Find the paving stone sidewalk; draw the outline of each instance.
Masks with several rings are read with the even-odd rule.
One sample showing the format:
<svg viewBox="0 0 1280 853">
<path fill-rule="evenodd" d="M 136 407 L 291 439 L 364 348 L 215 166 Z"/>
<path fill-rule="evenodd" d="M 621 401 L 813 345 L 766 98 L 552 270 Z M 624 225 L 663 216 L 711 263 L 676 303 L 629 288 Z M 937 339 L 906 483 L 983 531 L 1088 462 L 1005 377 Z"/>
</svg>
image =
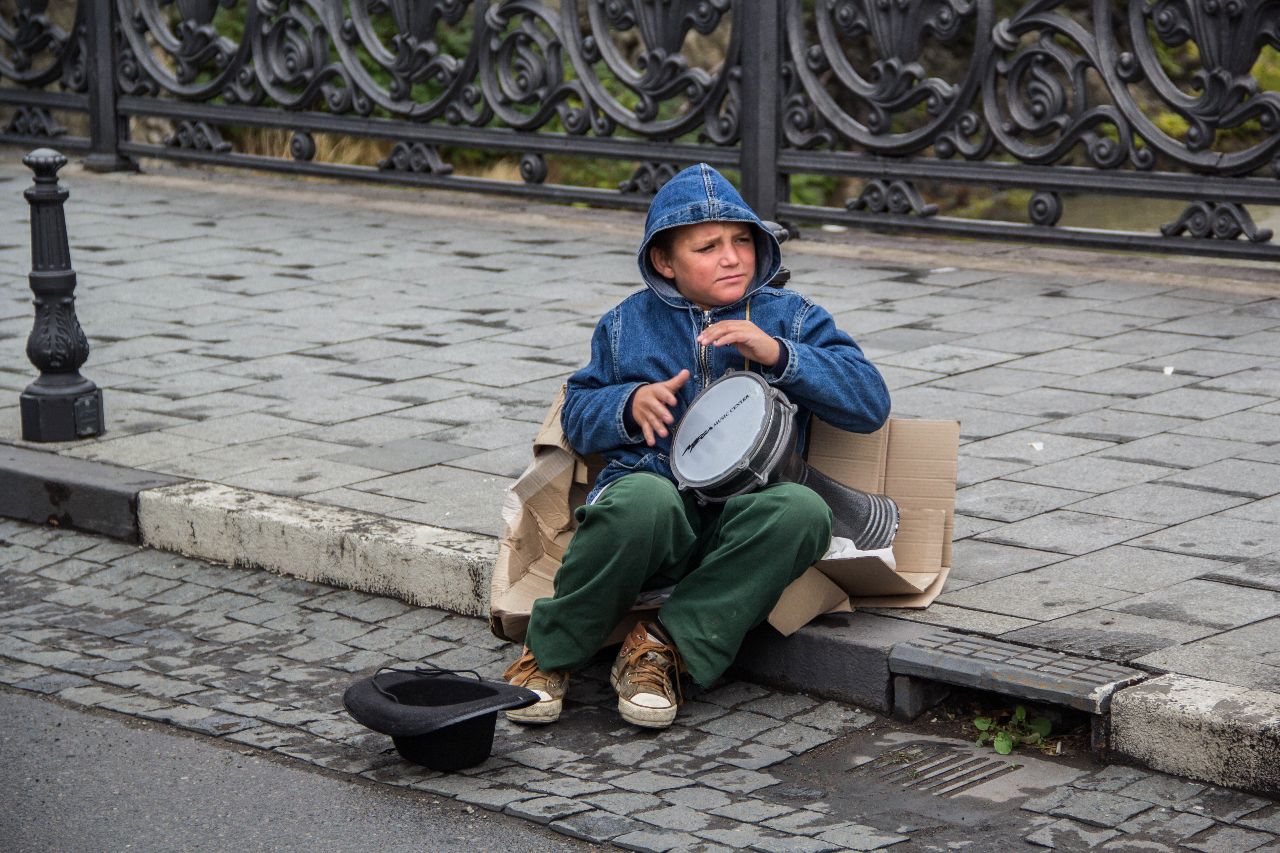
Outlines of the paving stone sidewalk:
<svg viewBox="0 0 1280 853">
<path fill-rule="evenodd" d="M 1280 809 L 1275 802 L 1126 767 L 1067 768 L 1069 784 L 987 804 L 971 798 L 906 807 L 872 787 L 873 810 L 830 793 L 838 778 L 816 773 L 796 778 L 795 764 L 823 750 L 850 768 L 841 751 L 850 735 L 891 724 L 853 707 L 729 681 L 691 698 L 671 730 L 642 733 L 620 721 L 604 664 L 574 676 L 564 719 L 552 728 L 522 729 L 500 720 L 491 759 L 457 775 L 428 771 L 399 759 L 388 739 L 353 723 L 338 704 L 345 685 L 385 664 L 410 665 L 423 661 L 497 678 L 515 650 L 494 640 L 483 621 L 331 587 L 205 563 L 85 534 L 0 520 L 0 683 L 89 710 L 99 709 L 176 726 L 247 749 L 264 750 L 343 774 L 513 815 L 577 838 L 637 851 L 781 851 L 998 849 L 1280 851 Z"/>
<path fill-rule="evenodd" d="M 567 374 L 582 363 L 599 314 L 637 287 L 633 234 L 540 216 L 517 230 L 511 217 L 413 210 L 412 202 L 436 196 L 232 175 L 198 185 L 175 175 L 97 176 L 68 168 L 69 222 L 81 317 L 94 349 L 84 372 L 105 388 L 109 433 L 97 440 L 39 449 L 362 510 L 490 536 L 498 532 L 503 491 L 525 466 L 536 425 Z M 960 418 L 962 433 L 954 568 L 944 594 L 930 609 L 892 615 L 1060 650 L 1266 690 L 1280 691 L 1280 300 L 1275 293 L 1213 290 L 1127 278 L 1098 255 L 1086 255 L 1070 274 L 1039 275 L 1031 262 L 1018 272 L 951 266 L 857 263 L 802 241 L 786 252 L 796 286 L 829 308 L 882 369 L 892 389 L 895 415 Z M 14 153 L 0 164 L 0 441 L 19 443 L 17 393 L 33 378 L 22 349 L 31 324 L 26 205 L 19 193 L 31 180 Z"/>
</svg>

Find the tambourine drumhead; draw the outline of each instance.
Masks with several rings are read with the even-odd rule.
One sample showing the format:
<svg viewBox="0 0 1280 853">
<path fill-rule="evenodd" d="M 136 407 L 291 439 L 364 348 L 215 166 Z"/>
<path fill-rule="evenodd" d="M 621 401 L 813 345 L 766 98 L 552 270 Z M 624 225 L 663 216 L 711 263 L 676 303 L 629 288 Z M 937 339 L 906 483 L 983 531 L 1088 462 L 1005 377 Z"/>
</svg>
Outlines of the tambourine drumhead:
<svg viewBox="0 0 1280 853">
<path fill-rule="evenodd" d="M 735 468 L 752 451 L 768 421 L 766 414 L 768 404 L 767 385 L 752 373 L 727 376 L 705 389 L 693 402 L 681 421 L 674 438 L 671 461 L 673 470 L 681 481 L 691 486 L 713 483 Z"/>
</svg>

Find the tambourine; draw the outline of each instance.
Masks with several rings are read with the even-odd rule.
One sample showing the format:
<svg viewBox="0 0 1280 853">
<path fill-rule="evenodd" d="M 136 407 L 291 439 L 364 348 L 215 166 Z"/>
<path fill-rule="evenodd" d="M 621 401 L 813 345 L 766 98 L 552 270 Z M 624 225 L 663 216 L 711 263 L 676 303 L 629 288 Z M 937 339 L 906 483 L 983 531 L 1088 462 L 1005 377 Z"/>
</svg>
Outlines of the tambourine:
<svg viewBox="0 0 1280 853">
<path fill-rule="evenodd" d="M 674 432 L 670 461 L 672 469 L 681 488 L 690 490 L 707 502 L 722 502 L 768 484 L 775 470 L 792 450 L 795 407 L 780 390 L 769 385 L 755 373 L 731 372 L 702 390 L 692 402 Z"/>
<path fill-rule="evenodd" d="M 815 490 L 833 511 L 833 536 L 850 539 L 860 551 L 888 548 L 896 535 L 900 519 L 898 505 L 886 495 L 868 493 L 846 486 L 811 467 L 794 451 L 794 416 L 798 408 L 780 391 L 752 372 L 730 372 L 697 395 L 677 426 L 672 440 L 671 467 L 681 489 L 693 491 L 702 501 L 720 503 L 775 482 L 795 482 Z"/>
</svg>

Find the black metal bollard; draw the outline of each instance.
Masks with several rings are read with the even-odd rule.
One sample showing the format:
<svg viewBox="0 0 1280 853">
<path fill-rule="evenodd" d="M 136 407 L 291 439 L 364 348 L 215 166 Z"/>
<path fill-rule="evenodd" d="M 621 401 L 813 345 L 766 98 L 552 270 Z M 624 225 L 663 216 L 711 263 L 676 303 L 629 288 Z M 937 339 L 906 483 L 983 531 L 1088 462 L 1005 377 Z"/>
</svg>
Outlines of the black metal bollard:
<svg viewBox="0 0 1280 853">
<path fill-rule="evenodd" d="M 35 324 L 27 342 L 26 355 L 42 374 L 19 396 L 23 439 L 35 442 L 71 441 L 104 433 L 104 414 L 101 389 L 78 372 L 89 356 L 89 344 L 75 314 L 74 301 L 76 274 L 71 268 L 64 206 L 69 193 L 58 184 L 57 172 L 68 162 L 58 151 L 41 147 L 27 155 L 22 162 L 35 173 L 34 185 L 23 193 L 31 208 L 32 268 L 29 278 L 36 309 Z"/>
</svg>

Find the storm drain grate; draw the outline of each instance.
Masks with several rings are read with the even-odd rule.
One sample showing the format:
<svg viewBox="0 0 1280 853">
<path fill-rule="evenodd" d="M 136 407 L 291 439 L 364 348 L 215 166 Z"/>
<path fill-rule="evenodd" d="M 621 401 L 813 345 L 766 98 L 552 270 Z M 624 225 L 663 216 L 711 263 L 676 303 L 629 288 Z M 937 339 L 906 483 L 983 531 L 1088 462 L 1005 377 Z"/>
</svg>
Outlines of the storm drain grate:
<svg viewBox="0 0 1280 853">
<path fill-rule="evenodd" d="M 1114 690 L 1144 679 L 1145 674 L 1139 670 L 1112 663 L 980 637 L 941 632 L 894 645 L 890 653 L 889 666 L 892 673 L 998 692 L 1032 700 L 1068 706 L 1094 714 L 1106 713 Z"/>
<path fill-rule="evenodd" d="M 923 746 L 915 745 L 901 748 L 884 754 L 856 768 L 852 772 L 884 782 L 932 795 L 950 797 L 959 795 L 971 788 L 1016 770 L 1020 765 L 943 746 Z"/>
</svg>

